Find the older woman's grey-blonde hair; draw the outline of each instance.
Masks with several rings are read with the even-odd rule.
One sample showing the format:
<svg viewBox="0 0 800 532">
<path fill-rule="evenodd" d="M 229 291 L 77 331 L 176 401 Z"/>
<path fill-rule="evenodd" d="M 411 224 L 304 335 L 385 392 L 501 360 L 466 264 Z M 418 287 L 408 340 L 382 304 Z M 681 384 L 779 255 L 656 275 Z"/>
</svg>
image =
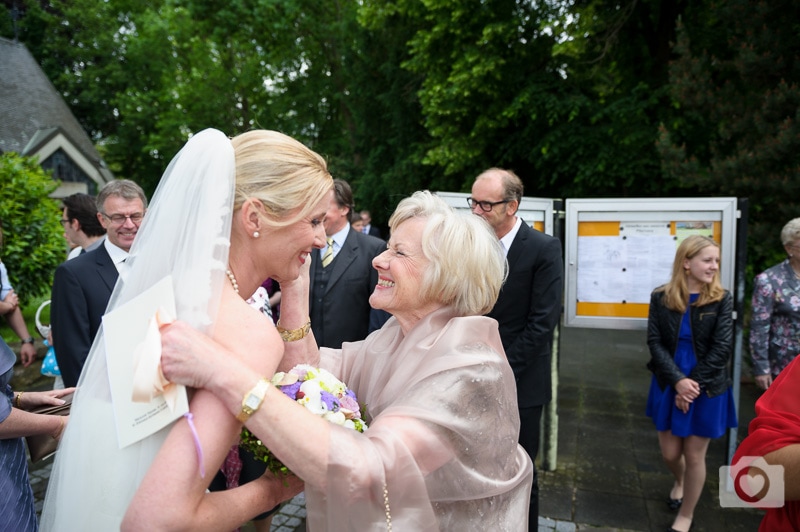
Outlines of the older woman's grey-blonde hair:
<svg viewBox="0 0 800 532">
<path fill-rule="evenodd" d="M 785 224 L 781 231 L 781 243 L 785 246 L 790 245 L 797 241 L 800 241 L 800 218 L 794 218 Z"/>
<path fill-rule="evenodd" d="M 437 301 L 456 310 L 457 314 L 462 316 L 486 314 L 493 308 L 507 274 L 507 264 L 499 241 L 486 221 L 470 213 L 456 211 L 443 200 L 428 191 L 419 191 L 401 201 L 388 222 L 392 232 L 404 222 L 412 218 L 423 218 L 427 219 L 421 238 L 422 252 L 431 263 L 423 275 L 420 297 L 426 301 Z"/>
</svg>

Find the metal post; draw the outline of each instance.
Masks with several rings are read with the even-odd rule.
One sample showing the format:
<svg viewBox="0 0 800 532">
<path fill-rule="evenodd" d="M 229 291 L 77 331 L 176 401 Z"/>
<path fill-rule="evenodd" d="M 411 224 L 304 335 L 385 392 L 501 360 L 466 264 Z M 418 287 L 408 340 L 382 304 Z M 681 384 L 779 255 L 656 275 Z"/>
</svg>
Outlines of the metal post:
<svg viewBox="0 0 800 532">
<path fill-rule="evenodd" d="M 740 399 L 743 341 L 744 300 L 745 296 L 747 252 L 746 244 L 749 206 L 747 198 L 738 198 L 737 203 L 739 214 L 737 221 L 735 278 L 734 309 L 736 316 L 734 327 L 734 343 L 732 373 L 732 391 L 738 416 Z M 727 449 L 726 464 L 730 464 L 735 453 L 737 445 L 738 431 L 737 427 L 728 430 L 727 441 Z"/>
<path fill-rule="evenodd" d="M 562 325 L 560 320 L 553 333 L 551 360 L 552 399 L 543 411 L 541 433 L 544 437 L 542 439 L 542 471 L 554 471 L 557 466 L 558 438 L 558 415 L 557 411 L 558 399 L 559 377 L 560 335 Z M 564 250 L 563 219 L 565 215 L 563 207 L 563 200 L 554 200 L 553 207 L 553 236 L 560 239 Z"/>
</svg>

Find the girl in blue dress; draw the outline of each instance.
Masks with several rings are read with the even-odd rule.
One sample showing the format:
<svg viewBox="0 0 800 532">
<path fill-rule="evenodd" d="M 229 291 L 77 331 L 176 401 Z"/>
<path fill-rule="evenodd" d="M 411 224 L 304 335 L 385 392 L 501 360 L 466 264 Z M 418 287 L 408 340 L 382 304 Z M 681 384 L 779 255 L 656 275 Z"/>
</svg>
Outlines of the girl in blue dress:
<svg viewBox="0 0 800 532">
<path fill-rule="evenodd" d="M 685 532 L 691 527 L 694 511 L 706 478 L 705 458 L 710 439 L 722 436 L 728 428 L 738 426 L 727 365 L 732 351 L 733 327 L 731 294 L 721 286 L 719 272 L 720 253 L 718 244 L 711 238 L 695 235 L 685 239 L 678 248 L 673 265 L 671 281 L 653 291 L 649 309 L 647 341 L 651 356 L 648 366 L 653 374 L 647 405 L 647 414 L 655 423 L 664 460 L 675 479 L 666 503 L 678 513 L 668 531 Z"/>
</svg>

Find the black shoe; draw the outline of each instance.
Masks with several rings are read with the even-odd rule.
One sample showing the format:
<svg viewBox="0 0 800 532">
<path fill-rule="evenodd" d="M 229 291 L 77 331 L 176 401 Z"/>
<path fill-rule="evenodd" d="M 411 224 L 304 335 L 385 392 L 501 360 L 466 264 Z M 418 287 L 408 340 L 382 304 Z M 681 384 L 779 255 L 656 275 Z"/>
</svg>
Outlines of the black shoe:
<svg viewBox="0 0 800 532">
<path fill-rule="evenodd" d="M 682 504 L 682 498 L 680 499 L 676 499 L 668 498 L 667 503 L 668 507 L 672 510 L 675 511 L 679 509 Z"/>
</svg>

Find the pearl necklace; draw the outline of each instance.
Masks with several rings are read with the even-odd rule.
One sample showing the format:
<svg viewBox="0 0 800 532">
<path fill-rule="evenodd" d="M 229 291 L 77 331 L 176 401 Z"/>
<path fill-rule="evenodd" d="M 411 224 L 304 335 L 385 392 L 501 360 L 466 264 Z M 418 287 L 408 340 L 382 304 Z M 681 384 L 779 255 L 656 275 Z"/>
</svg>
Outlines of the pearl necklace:
<svg viewBox="0 0 800 532">
<path fill-rule="evenodd" d="M 234 290 L 236 294 L 239 294 L 239 288 L 238 283 L 234 275 L 230 269 L 226 269 L 226 274 L 231 283 Z"/>
</svg>

